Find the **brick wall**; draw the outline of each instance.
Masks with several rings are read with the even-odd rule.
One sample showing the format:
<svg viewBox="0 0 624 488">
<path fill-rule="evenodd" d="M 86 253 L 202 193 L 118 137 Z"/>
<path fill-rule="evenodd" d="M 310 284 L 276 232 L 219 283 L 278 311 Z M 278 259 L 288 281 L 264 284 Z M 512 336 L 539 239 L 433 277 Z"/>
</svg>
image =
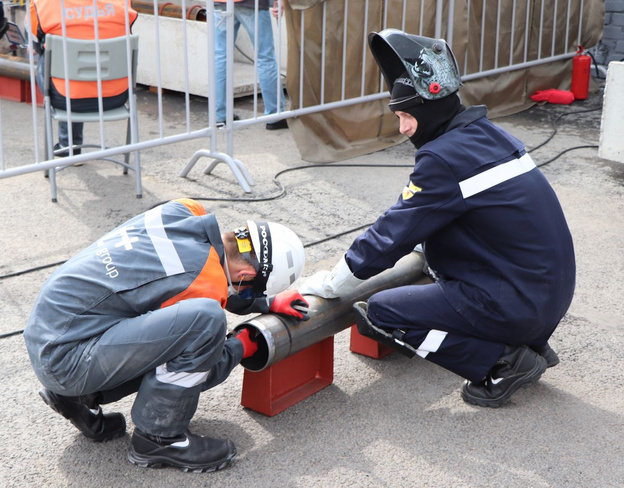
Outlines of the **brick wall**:
<svg viewBox="0 0 624 488">
<path fill-rule="evenodd" d="M 602 38 L 598 44 L 595 55 L 598 64 L 605 65 L 612 61 L 620 61 L 624 59 L 624 0 L 605 0 L 605 11 L 604 28 Z"/>
</svg>

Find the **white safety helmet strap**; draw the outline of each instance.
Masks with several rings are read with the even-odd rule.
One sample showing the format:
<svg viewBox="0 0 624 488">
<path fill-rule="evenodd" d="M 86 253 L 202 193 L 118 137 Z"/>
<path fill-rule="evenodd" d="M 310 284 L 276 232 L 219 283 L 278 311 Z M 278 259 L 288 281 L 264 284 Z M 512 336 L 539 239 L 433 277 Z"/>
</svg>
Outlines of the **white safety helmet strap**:
<svg viewBox="0 0 624 488">
<path fill-rule="evenodd" d="M 273 296 L 287 288 L 299 277 L 303 269 L 305 258 L 305 253 L 301 241 L 294 232 L 283 225 L 271 222 L 249 220 L 247 224 L 251 241 L 256 254 L 258 263 L 257 274 L 254 280 L 253 290 L 254 294 L 265 294 L 269 297 Z"/>
<path fill-rule="evenodd" d="M 251 237 L 254 249 L 256 253 L 258 265 L 257 272 L 252 289 L 255 294 L 262 294 L 266 292 L 268 283 L 273 267 L 273 246 L 270 226 L 268 222 L 262 221 L 254 221 L 253 225 L 249 226 Z"/>
</svg>

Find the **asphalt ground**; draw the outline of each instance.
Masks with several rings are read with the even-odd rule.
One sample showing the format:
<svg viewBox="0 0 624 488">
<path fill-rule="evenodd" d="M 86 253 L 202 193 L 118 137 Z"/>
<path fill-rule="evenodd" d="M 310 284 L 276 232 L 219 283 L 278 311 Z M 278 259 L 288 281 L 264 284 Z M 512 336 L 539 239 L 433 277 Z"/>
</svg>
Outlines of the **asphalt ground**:
<svg viewBox="0 0 624 488">
<path fill-rule="evenodd" d="M 107 407 L 106 411 L 122 411 L 128 422 L 127 436 L 104 444 L 93 444 L 38 398 L 39 384 L 31 369 L 21 334 L 0 338 L 0 485 L 13 487 L 120 486 L 321 487 L 611 487 L 624 486 L 623 420 L 624 416 L 624 225 L 624 164 L 600 159 L 596 148 L 569 149 L 599 144 L 602 97 L 600 90 L 584 101 L 568 106 L 544 105 L 494 121 L 527 143 L 534 157 L 560 198 L 574 238 L 578 268 L 576 292 L 571 308 L 550 340 L 562 362 L 544 374 L 538 384 L 516 393 L 509 404 L 496 410 L 465 405 L 458 392 L 463 379 L 420 358 L 411 360 L 396 354 L 377 360 L 350 353 L 348 331 L 335 335 L 333 384 L 272 418 L 240 406 L 244 369 L 237 367 L 225 383 L 203 395 L 190 428 L 197 434 L 232 438 L 240 454 L 228 469 L 210 474 L 183 473 L 175 469 L 142 469 L 128 463 L 126 456 L 132 425 L 130 414 L 133 396 Z M 211 160 L 202 159 L 185 179 L 177 176 L 195 151 L 209 146 L 209 140 L 195 140 L 142 151 L 144 198 L 135 199 L 132 176 L 123 176 L 120 168 L 100 160 L 64 170 L 58 177 L 59 201 L 51 204 L 48 183 L 41 172 L 0 180 L 2 219 L 0 273 L 0 335 L 23 330 L 40 287 L 56 266 L 115 226 L 162 201 L 183 196 L 200 197 L 207 210 L 215 212 L 223 228 L 234 228 L 249 218 L 265 218 L 289 225 L 302 237 L 308 255 L 304 277 L 333 265 L 358 233 L 350 230 L 372 223 L 381 212 L 394 203 L 406 181 L 414 152 L 410 142 L 326 167 L 302 161 L 290 131 L 266 131 L 261 124 L 234 133 L 235 156 L 245 164 L 255 181 L 252 194 L 245 194 L 226 165 L 218 165 L 210 176 L 201 173 Z M 33 134 L 28 128 L 32 110 L 27 104 L 1 101 L 4 118 L 3 144 L 12 165 L 32 162 Z M 142 89 L 139 99 L 142 139 L 184 129 L 184 98 L 167 93 L 161 117 L 154 93 Z M 204 122 L 205 100 L 192 98 L 190 124 L 200 126 Z M 236 113 L 249 116 L 253 108 L 249 97 L 235 100 Z M 244 319 L 229 315 L 231 328 Z"/>
</svg>

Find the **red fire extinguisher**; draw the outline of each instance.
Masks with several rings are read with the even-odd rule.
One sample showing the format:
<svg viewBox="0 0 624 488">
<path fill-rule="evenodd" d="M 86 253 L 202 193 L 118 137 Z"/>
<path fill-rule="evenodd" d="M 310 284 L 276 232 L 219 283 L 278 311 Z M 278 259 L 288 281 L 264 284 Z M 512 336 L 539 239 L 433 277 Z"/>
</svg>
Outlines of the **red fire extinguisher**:
<svg viewBox="0 0 624 488">
<path fill-rule="evenodd" d="M 591 57 L 586 54 L 586 50 L 579 44 L 576 55 L 573 59 L 573 66 L 570 91 L 574 94 L 575 99 L 579 100 L 583 100 L 588 97 L 590 72 L 591 66 Z"/>
</svg>

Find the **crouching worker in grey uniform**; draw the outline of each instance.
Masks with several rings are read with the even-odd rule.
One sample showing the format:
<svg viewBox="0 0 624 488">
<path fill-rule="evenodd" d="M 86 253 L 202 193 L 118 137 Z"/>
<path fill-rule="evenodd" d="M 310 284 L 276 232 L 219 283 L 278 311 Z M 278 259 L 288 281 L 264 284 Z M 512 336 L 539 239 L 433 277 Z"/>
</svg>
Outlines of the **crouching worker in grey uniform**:
<svg viewBox="0 0 624 488">
<path fill-rule="evenodd" d="M 575 285 L 575 259 L 572 239 L 557 196 L 520 141 L 489 121 L 485 106 L 463 107 L 457 94 L 461 83 L 455 58 L 444 40 L 410 35 L 392 28 L 369 35 L 369 45 L 391 92 L 390 109 L 399 117 L 400 130 L 416 146 L 415 166 L 397 202 L 354 242 L 332 272 L 321 272 L 304 282 L 298 291 L 330 298 L 348 294 L 362 281 L 390 267 L 421 243 L 435 283 L 419 286 L 407 286 L 384 290 L 355 305 L 355 320 L 360 332 L 411 357 L 418 355 L 467 379 L 460 390 L 464 402 L 486 407 L 497 407 L 509 401 L 515 391 L 538 381 L 545 369 L 560 361 L 547 342 L 571 303 Z"/>
<path fill-rule="evenodd" d="M 214 215 L 207 214 L 201 205 L 191 199 L 181 199 L 164 204 L 135 217 L 112 231 L 65 263 L 46 281 L 37 300 L 24 333 L 26 344 L 35 373 L 44 387 L 39 393 L 48 405 L 65 417 L 87 437 L 99 443 L 124 435 L 127 423 L 121 413 L 103 414 L 100 406 L 114 402 L 130 394 L 137 393 L 131 413 L 135 427 L 128 455 L 130 462 L 143 467 L 175 466 L 185 471 L 213 471 L 226 467 L 237 454 L 232 441 L 193 435 L 188 428 L 197 407 L 200 393 L 222 383 L 242 358 L 251 356 L 257 348 L 247 329 L 228 337 L 225 308 L 239 314 L 272 312 L 307 319 L 307 303 L 296 290 L 286 290 L 303 271 L 304 250 L 300 240 L 290 229 L 275 223 L 248 220 L 246 226 L 231 232 L 221 233 Z"/>
</svg>

